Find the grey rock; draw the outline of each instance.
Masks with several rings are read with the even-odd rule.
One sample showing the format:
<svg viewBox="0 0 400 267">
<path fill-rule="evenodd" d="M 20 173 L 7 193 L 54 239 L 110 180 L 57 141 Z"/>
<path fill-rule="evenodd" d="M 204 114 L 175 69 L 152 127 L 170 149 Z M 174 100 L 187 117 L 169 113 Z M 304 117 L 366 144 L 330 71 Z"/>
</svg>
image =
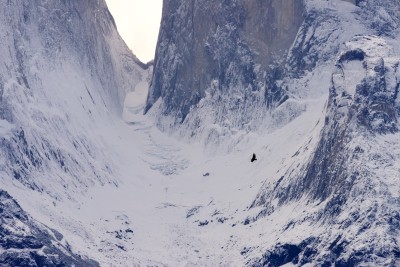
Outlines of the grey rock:
<svg viewBox="0 0 400 267">
<path fill-rule="evenodd" d="M 62 240 L 62 235 L 56 231 L 45 226 L 37 222 L 24 212 L 18 204 L 7 192 L 0 190 L 0 264 L 2 266 L 100 266 L 97 262 L 83 257 L 72 252 L 68 244 Z"/>
<path fill-rule="evenodd" d="M 256 100 L 252 92 L 262 91 L 267 82 L 272 83 L 282 74 L 278 67 L 276 71 L 268 72 L 270 77 L 266 77 L 269 65 L 283 59 L 294 40 L 298 30 L 303 20 L 303 5 L 301 1 L 288 0 L 280 1 L 259 1 L 255 0 L 247 1 L 208 1 L 204 3 L 197 1 L 185 2 L 172 0 L 164 1 L 163 16 L 155 60 L 154 72 L 146 107 L 147 112 L 158 99 L 162 99 L 162 105 L 161 112 L 165 115 L 173 115 L 179 123 L 185 119 L 189 112 L 205 95 L 206 90 L 214 84 L 218 93 L 225 94 L 234 93 L 233 87 L 238 88 L 237 93 L 248 99 L 247 105 Z M 285 100 L 285 93 L 281 88 L 269 88 L 261 96 L 261 101 L 266 108 Z M 234 108 L 228 103 L 222 103 L 228 109 Z"/>
</svg>

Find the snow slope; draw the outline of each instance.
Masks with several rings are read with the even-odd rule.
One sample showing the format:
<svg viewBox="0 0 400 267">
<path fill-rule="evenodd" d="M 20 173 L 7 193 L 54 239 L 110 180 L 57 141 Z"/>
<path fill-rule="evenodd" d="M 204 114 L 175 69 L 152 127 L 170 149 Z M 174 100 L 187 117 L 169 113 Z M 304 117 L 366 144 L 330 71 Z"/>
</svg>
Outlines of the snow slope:
<svg viewBox="0 0 400 267">
<path fill-rule="evenodd" d="M 126 102 L 125 118 L 129 118 L 128 122 L 115 122 L 113 129 L 105 127 L 98 132 L 110 146 L 106 149 L 115 161 L 118 172 L 118 187 L 107 184 L 91 187 L 86 194 L 74 196 L 74 201 L 55 200 L 50 196 L 35 192 L 24 194 L 27 189 L 6 185 L 7 190 L 18 198 L 19 203 L 31 214 L 45 224 L 55 229 L 62 229 L 64 237 L 78 253 L 89 256 L 104 265 L 126 266 L 126 262 L 143 266 L 149 265 L 162 266 L 240 266 L 246 263 L 240 252 L 245 245 L 260 243 L 259 230 L 242 223 L 250 216 L 256 215 L 254 210 L 248 210 L 266 176 L 272 176 L 284 166 L 290 163 L 291 156 L 295 153 L 299 145 L 306 142 L 312 132 L 307 126 L 316 124 L 324 107 L 324 101 L 314 101 L 309 103 L 308 115 L 294 121 L 278 131 L 268 135 L 240 133 L 232 140 L 230 145 L 216 153 L 204 150 L 203 144 L 188 144 L 167 136 L 156 128 L 152 119 L 137 112 L 139 108 L 136 103 L 129 102 L 130 94 Z M 259 160 L 255 163 L 250 163 L 251 152 L 256 152 Z"/>
<path fill-rule="evenodd" d="M 39 192 L 56 200 L 76 201 L 76 195 L 85 194 L 88 188 L 98 184 L 117 184 L 112 158 L 106 156 L 107 145 L 98 133 L 102 127 L 112 127 L 113 121 L 121 116 L 123 103 L 126 93 L 134 90 L 136 84 L 147 77 L 147 73 L 119 36 L 114 23 L 104 1 L 5 1 L 0 1 L 2 8 L 0 12 L 0 55 L 2 62 L 0 70 L 0 168 L 1 188 L 20 188 L 24 189 L 23 196 Z M 35 259 L 31 257 L 31 263 L 35 264 Z M 11 195 L 18 201 L 18 195 Z M 33 228 L 32 233 L 40 233 Z"/>
</svg>

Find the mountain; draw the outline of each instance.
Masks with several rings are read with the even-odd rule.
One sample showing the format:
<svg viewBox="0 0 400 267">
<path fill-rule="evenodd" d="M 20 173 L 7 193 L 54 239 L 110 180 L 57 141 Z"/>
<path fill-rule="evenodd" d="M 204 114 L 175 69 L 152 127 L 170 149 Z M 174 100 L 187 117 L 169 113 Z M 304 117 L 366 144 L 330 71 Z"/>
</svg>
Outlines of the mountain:
<svg viewBox="0 0 400 267">
<path fill-rule="evenodd" d="M 0 266 L 45 266 L 398 266 L 400 262 L 400 167 L 399 163 L 400 67 L 400 2 L 364 0 L 281 0 L 183 1 L 165 0 L 159 38 L 154 64 L 146 65 L 138 61 L 122 40 L 104 1 L 27 1 L 0 1 L 4 7 L 0 12 L 0 55 L 2 59 L 0 72 Z"/>
<path fill-rule="evenodd" d="M 315 262 L 322 265 L 361 266 L 371 263 L 382 266 L 396 266 L 399 257 L 398 232 L 397 226 L 399 222 L 398 212 L 399 202 L 398 168 L 395 162 L 399 152 L 397 147 L 398 129 L 398 114 L 397 99 L 399 84 L 394 75 L 400 58 L 390 56 L 390 48 L 383 37 L 372 36 L 355 36 L 340 52 L 332 78 L 327 110 L 318 142 L 308 160 L 304 162 L 301 157 L 310 146 L 304 145 L 293 155 L 299 165 L 289 167 L 281 177 L 277 177 L 274 182 L 263 187 L 252 206 L 265 206 L 256 219 L 267 216 L 283 206 L 295 201 L 302 201 L 317 208 L 314 212 L 300 219 L 292 220 L 290 227 L 292 231 L 297 228 L 296 224 L 307 222 L 313 224 L 319 224 L 329 230 L 319 237 L 311 233 L 306 240 L 299 242 L 300 246 L 298 250 L 300 263 Z M 268 253 L 263 257 L 267 262 L 274 253 L 287 253 L 286 248 L 281 252 Z M 393 147 L 388 151 L 386 145 Z"/>
<path fill-rule="evenodd" d="M 286 0 L 284 1 L 248 1 L 200 2 L 164 1 L 163 15 L 155 60 L 155 67 L 146 107 L 146 111 L 160 99 L 160 112 L 164 115 L 169 115 L 174 123 L 179 123 L 185 120 L 188 115 L 196 117 L 189 120 L 204 120 L 203 116 L 209 116 L 208 108 L 213 109 L 212 122 L 222 123 L 226 112 L 233 121 L 229 121 L 232 126 L 242 128 L 244 124 L 251 129 L 257 128 L 257 119 L 265 117 L 276 107 L 282 105 L 288 98 L 286 90 L 274 83 L 284 74 L 284 59 L 295 38 L 303 19 L 304 6 L 301 1 Z M 207 115 L 203 114 L 192 115 L 190 108 L 200 105 Z"/>
<path fill-rule="evenodd" d="M 54 201 L 64 199 L 76 199 L 74 194 L 83 194 L 88 188 L 98 184 L 118 184 L 113 174 L 113 160 L 105 156 L 104 140 L 96 132 L 103 127 L 113 127 L 115 118 L 121 117 L 125 95 L 134 89 L 136 85 L 147 77 L 147 73 L 119 36 L 113 19 L 104 1 L 10 1 L 2 0 L 0 15 L 0 53 L 2 61 L 0 68 L 0 156 L 1 189 L 8 191 L 16 188 L 25 188 L 23 194 L 28 194 L 33 203 L 33 192 L 40 192 L 44 195 L 49 195 Z M 69 252 L 64 242 L 60 248 L 54 244 L 61 244 L 59 237 L 29 217 L 6 192 L 1 191 L 1 213 L 2 227 L 1 262 L 6 265 L 35 266 L 69 265 L 86 266 L 94 265 Z M 20 202 L 17 193 L 16 200 Z"/>
<path fill-rule="evenodd" d="M 60 3 L 43 1 L 38 3 L 27 1 L 13 3 L 5 1 L 2 17 L 1 30 L 3 43 L 2 52 L 3 63 L 1 69 L 1 114 L 3 134 L 6 138 L 2 138 L 2 157 L 7 161 L 2 166 L 5 173 L 34 189 L 45 190 L 46 178 L 40 179 L 37 174 L 52 168 L 62 169 L 64 174 L 77 177 L 78 184 L 74 187 L 77 191 L 95 181 L 103 183 L 112 182 L 112 179 L 101 179 L 110 176 L 111 167 L 105 163 L 99 168 L 99 160 L 93 156 L 100 150 L 87 135 L 98 121 L 112 120 L 112 116 L 122 114 L 124 98 L 127 92 L 132 91 L 145 73 L 117 33 L 114 22 L 104 2 L 85 2 L 67 1 Z M 81 175 L 86 168 L 92 170 L 89 174 Z M 59 186 L 63 186 L 61 174 Z M 79 153 L 72 153 L 70 147 Z"/>
<path fill-rule="evenodd" d="M 262 229 L 263 223 L 280 221 L 279 238 L 270 236 L 273 245 L 257 260 L 252 259 L 262 245 L 248 244 L 244 255 L 250 260 L 246 263 L 255 266 L 279 266 L 291 262 L 296 265 L 327 266 L 398 266 L 399 262 L 399 174 L 399 122 L 399 52 L 398 48 L 400 5 L 398 1 L 287 1 L 238 1 L 219 3 L 183 3 L 179 1 L 166 1 L 147 107 L 152 107 L 159 116 L 158 123 L 161 129 L 200 139 L 208 146 L 216 146 L 220 149 L 227 145 L 238 145 L 244 137 L 243 131 L 268 134 L 309 116 L 315 100 L 326 104 L 317 121 L 308 125 L 310 133 L 304 144 L 300 143 L 289 159 L 282 159 L 282 166 L 273 173 L 265 167 L 266 180 L 250 208 L 258 212 L 244 221 L 253 224 L 253 228 Z M 205 18 L 205 25 L 196 21 Z M 277 156 L 269 150 L 268 157 Z M 295 207 L 303 212 L 289 211 Z"/>
</svg>

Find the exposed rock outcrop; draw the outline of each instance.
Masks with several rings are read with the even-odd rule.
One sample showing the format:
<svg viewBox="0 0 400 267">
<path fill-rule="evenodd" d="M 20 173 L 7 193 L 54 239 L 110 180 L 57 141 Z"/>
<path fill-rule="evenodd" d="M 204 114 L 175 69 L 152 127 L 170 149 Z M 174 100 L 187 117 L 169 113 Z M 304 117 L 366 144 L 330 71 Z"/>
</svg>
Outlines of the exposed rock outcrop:
<svg viewBox="0 0 400 267">
<path fill-rule="evenodd" d="M 28 267 L 45 266 L 100 266 L 97 262 L 83 257 L 79 255 L 74 254 L 68 244 L 60 233 L 55 230 L 47 228 L 34 220 L 24 212 L 15 200 L 6 192 L 0 189 L 0 266 L 24 266 Z"/>
<path fill-rule="evenodd" d="M 223 108 L 231 110 L 236 106 L 262 106 L 266 109 L 278 105 L 287 98 L 285 91 L 281 88 L 266 86 L 273 84 L 281 73 L 277 66 L 281 66 L 295 38 L 303 19 L 303 1 L 288 0 L 278 1 L 239 0 L 233 1 L 211 1 L 205 2 L 195 1 L 185 2 L 173 0 L 164 1 L 163 16 L 155 60 L 154 72 L 146 108 L 147 112 L 160 98 L 162 114 L 173 116 L 177 122 L 182 122 L 193 108 L 205 97 L 207 89 L 216 99 L 222 95 L 235 95 L 239 98 L 248 99 L 245 103 L 232 104 L 229 100 L 223 100 L 220 104 Z M 243 125 L 250 120 L 244 118 Z M 215 121 L 221 122 L 217 117 Z"/>
</svg>

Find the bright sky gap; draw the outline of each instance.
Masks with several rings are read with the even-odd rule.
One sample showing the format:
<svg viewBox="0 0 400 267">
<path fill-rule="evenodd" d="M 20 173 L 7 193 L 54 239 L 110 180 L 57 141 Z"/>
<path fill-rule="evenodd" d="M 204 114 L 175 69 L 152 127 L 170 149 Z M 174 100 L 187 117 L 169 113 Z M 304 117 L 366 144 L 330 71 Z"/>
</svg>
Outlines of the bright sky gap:
<svg viewBox="0 0 400 267">
<path fill-rule="evenodd" d="M 114 18 L 119 32 L 122 37 L 128 46 L 141 61 L 145 63 L 153 59 L 155 52 L 162 12 L 162 0 L 106 0 L 108 7 Z"/>
</svg>

